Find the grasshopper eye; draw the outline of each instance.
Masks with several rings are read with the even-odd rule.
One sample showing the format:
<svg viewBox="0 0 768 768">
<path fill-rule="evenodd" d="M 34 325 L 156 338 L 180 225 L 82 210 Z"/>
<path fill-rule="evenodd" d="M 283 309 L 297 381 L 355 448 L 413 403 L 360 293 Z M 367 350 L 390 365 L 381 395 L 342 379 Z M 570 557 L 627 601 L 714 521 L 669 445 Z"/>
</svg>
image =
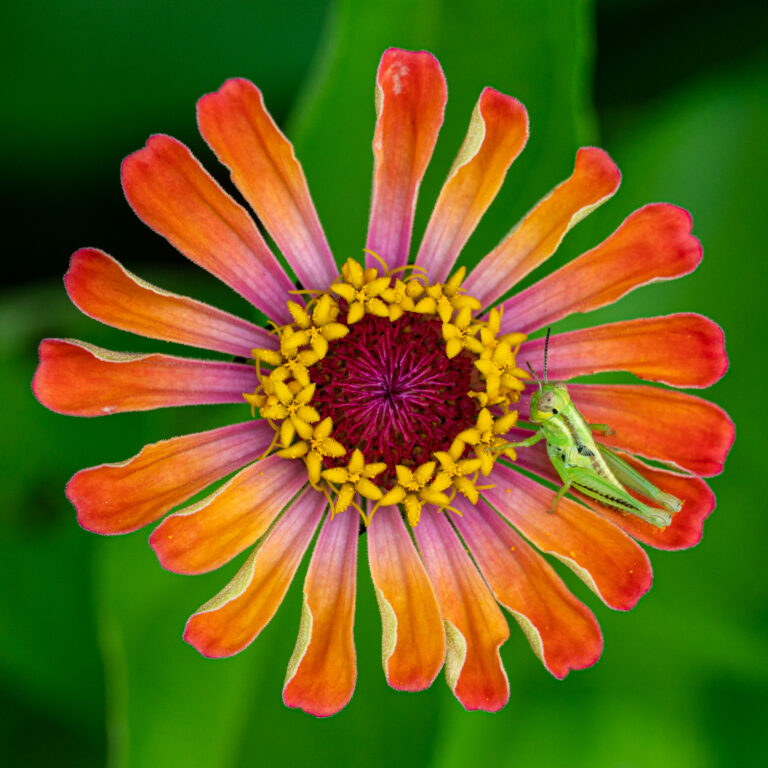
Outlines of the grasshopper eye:
<svg viewBox="0 0 768 768">
<path fill-rule="evenodd" d="M 547 412 L 554 411 L 557 400 L 555 393 L 551 391 L 546 391 L 539 399 L 537 406 L 539 411 Z"/>
</svg>

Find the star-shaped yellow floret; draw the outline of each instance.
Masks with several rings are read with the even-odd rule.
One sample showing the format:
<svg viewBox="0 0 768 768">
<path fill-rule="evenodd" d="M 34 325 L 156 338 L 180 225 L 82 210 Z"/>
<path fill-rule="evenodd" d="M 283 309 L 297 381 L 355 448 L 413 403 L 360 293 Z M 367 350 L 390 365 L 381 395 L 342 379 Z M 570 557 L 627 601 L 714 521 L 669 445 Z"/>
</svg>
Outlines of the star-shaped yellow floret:
<svg viewBox="0 0 768 768">
<path fill-rule="evenodd" d="M 396 465 L 396 472 L 398 483 L 382 498 L 377 506 L 387 506 L 402 503 L 405 509 L 409 524 L 414 527 L 419 521 L 423 503 L 429 503 L 442 507 L 449 506 L 450 499 L 443 491 L 451 485 L 451 480 L 446 475 L 433 479 L 433 475 L 436 467 L 436 461 L 429 461 L 413 470 L 403 465 Z"/>
<path fill-rule="evenodd" d="M 331 285 L 331 290 L 346 300 L 348 305 L 347 324 L 353 324 L 362 319 L 366 312 L 381 317 L 389 318 L 389 310 L 386 303 L 379 297 L 385 289 L 390 286 L 391 280 L 390 276 L 377 277 L 378 273 L 376 269 L 363 270 L 362 266 L 350 258 L 342 268 L 342 281 Z"/>
<path fill-rule="evenodd" d="M 304 440 L 310 439 L 313 431 L 311 424 L 320 420 L 320 415 L 309 403 L 314 395 L 315 389 L 314 383 L 302 388 L 298 382 L 294 381 L 286 383 L 278 381 L 273 383 L 274 389 L 274 398 L 259 410 L 262 417 L 274 421 L 282 421 L 280 428 L 280 437 L 283 447 L 288 447 L 297 433 Z"/>
<path fill-rule="evenodd" d="M 416 299 L 424 293 L 424 286 L 420 283 L 418 279 L 410 279 L 407 283 L 396 277 L 394 286 L 387 287 L 381 294 L 381 298 L 387 303 L 390 321 L 394 322 L 402 316 L 405 311 L 416 311 Z"/>
<path fill-rule="evenodd" d="M 476 367 L 482 374 L 485 380 L 489 398 L 493 399 L 499 394 L 502 387 L 507 391 L 523 392 L 525 385 L 521 380 L 530 378 L 529 374 L 516 366 L 515 356 L 508 341 L 501 341 L 488 357 L 482 357 L 474 362 Z"/>
<path fill-rule="evenodd" d="M 481 354 L 482 357 L 490 358 L 500 342 L 508 342 L 513 353 L 516 354 L 520 344 L 527 339 L 527 335 L 523 333 L 510 333 L 499 336 L 500 326 L 503 312 L 503 308 L 493 308 L 488 314 L 485 326 L 480 331 L 480 339 L 483 348 Z"/>
<path fill-rule="evenodd" d="M 260 371 L 259 365 L 263 363 L 273 367 L 270 377 L 273 381 L 284 381 L 289 378 L 295 378 L 303 387 L 308 385 L 310 381 L 308 368 L 320 359 L 312 350 L 301 350 L 309 341 L 309 337 L 306 331 L 297 331 L 289 325 L 278 329 L 280 341 L 280 350 L 258 348 L 252 349 L 252 354 L 257 362 L 257 371 Z"/>
<path fill-rule="evenodd" d="M 380 488 L 374 484 L 371 480 L 386 469 L 386 464 L 381 462 L 377 463 L 366 464 L 361 450 L 355 449 L 347 467 L 335 467 L 322 472 L 322 477 L 330 483 L 339 486 L 336 502 L 333 511 L 334 515 L 345 511 L 352 502 L 356 492 L 368 499 L 376 501 L 380 500 L 383 494 Z"/>
<path fill-rule="evenodd" d="M 463 442 L 473 446 L 477 458 L 480 462 L 480 471 L 485 476 L 489 475 L 501 449 L 507 442 L 503 437 L 517 422 L 518 415 L 517 411 L 513 411 L 494 419 L 490 411 L 486 408 L 482 408 L 478 415 L 476 426 L 463 431 L 456 437 Z M 513 461 L 517 458 L 513 448 L 509 448 L 501 452 Z"/>
<path fill-rule="evenodd" d="M 445 283 L 437 283 L 428 287 L 426 291 L 427 296 L 420 300 L 416 307 L 416 311 L 428 314 L 436 312 L 444 323 L 449 323 L 454 311 L 459 311 L 465 307 L 469 307 L 471 311 L 479 311 L 482 306 L 478 300 L 473 297 L 460 293 L 460 287 L 466 274 L 466 268 L 462 267 Z"/>
<path fill-rule="evenodd" d="M 244 393 L 243 398 L 251 405 L 251 415 L 255 417 L 255 411 L 259 409 L 259 413 L 266 406 L 272 404 L 277 404 L 279 401 L 275 393 L 274 382 L 267 378 L 262 378 L 259 385 L 253 393 Z"/>
<path fill-rule="evenodd" d="M 295 302 L 289 301 L 287 305 L 299 330 L 306 335 L 305 343 L 309 344 L 315 356 L 314 363 L 326 356 L 329 342 L 344 337 L 349 333 L 349 329 L 344 325 L 335 321 L 339 313 L 338 304 L 327 294 L 323 294 L 314 305 L 311 315 L 305 308 Z"/>
<path fill-rule="evenodd" d="M 327 417 L 313 427 L 312 433 L 308 439 L 298 441 L 289 447 L 276 452 L 281 457 L 294 459 L 303 457 L 307 468 L 309 479 L 313 486 L 317 486 L 321 479 L 322 465 L 324 457 L 340 457 L 346 453 L 346 449 L 330 436 L 332 431 L 332 419 Z"/>
<path fill-rule="evenodd" d="M 481 325 L 472 323 L 472 309 L 468 306 L 464 306 L 457 314 L 452 322 L 444 322 L 442 328 L 443 339 L 446 343 L 446 355 L 450 358 L 454 358 L 464 349 L 479 355 L 483 350 L 483 344 L 475 337 Z"/>
<path fill-rule="evenodd" d="M 474 504 L 478 501 L 479 494 L 473 482 L 465 476 L 477 473 L 481 465 L 480 459 L 461 459 L 466 444 L 458 438 L 453 441 L 447 452 L 441 451 L 433 453 L 441 466 L 436 479 L 441 479 L 443 483 L 447 479 L 451 485 Z"/>
</svg>

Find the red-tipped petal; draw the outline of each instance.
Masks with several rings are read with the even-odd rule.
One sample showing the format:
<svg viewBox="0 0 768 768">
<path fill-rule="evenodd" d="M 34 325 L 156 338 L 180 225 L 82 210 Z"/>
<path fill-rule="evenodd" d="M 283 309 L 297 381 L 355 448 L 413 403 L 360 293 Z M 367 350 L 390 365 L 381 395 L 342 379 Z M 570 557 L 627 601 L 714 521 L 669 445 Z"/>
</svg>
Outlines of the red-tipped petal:
<svg viewBox="0 0 768 768">
<path fill-rule="evenodd" d="M 423 238 L 416 262 L 424 268 L 430 282 L 442 282 L 446 280 L 461 250 L 501 187 L 508 168 L 522 150 L 528 138 L 528 117 L 524 106 L 518 101 L 491 88 L 484 88 L 473 113 L 467 135 L 440 194 Z"/>
<path fill-rule="evenodd" d="M 420 558 L 406 529 L 400 511 L 394 507 L 385 507 L 376 511 L 368 529 L 368 550 L 371 573 L 381 612 L 383 636 L 383 664 L 387 682 L 396 689 L 414 691 L 430 687 L 443 664 L 445 656 L 445 639 L 440 612 L 432 586 Z"/>
<path fill-rule="evenodd" d="M 664 529 L 660 529 L 633 515 L 599 504 L 594 500 L 574 491 L 575 495 L 596 512 L 612 522 L 634 538 L 657 549 L 668 550 L 678 550 L 695 546 L 701 539 L 704 522 L 715 507 L 714 495 L 708 485 L 700 478 L 682 475 L 650 467 L 626 454 L 621 454 L 622 458 L 660 489 L 677 497 L 684 503 L 681 511 L 673 515 L 671 524 Z M 518 450 L 517 465 L 557 484 L 561 483 L 542 445 Z M 531 435 L 520 430 L 510 433 L 510 440 L 519 440 Z M 647 499 L 639 498 L 648 503 Z"/>
<path fill-rule="evenodd" d="M 269 249 L 249 214 L 229 196 L 203 168 L 184 145 L 168 136 L 156 135 L 148 140 L 146 147 L 127 157 L 122 166 L 123 188 L 129 203 L 140 218 L 191 260 L 216 276 L 277 322 L 291 322 L 291 317 L 286 306 L 287 292 L 295 288 Z"/>
<path fill-rule="evenodd" d="M 230 79 L 216 92 L 204 96 L 198 103 L 198 123 L 202 135 L 220 159 L 231 171 L 232 180 L 255 211 L 305 288 L 324 290 L 338 277 L 338 271 L 311 198 L 306 179 L 291 144 L 281 132 L 267 111 L 260 90 L 247 79 Z"/>
<path fill-rule="evenodd" d="M 701 315 L 690 313 L 682 313 L 652 318 L 646 318 L 614 323 L 549 337 L 548 374 L 550 380 L 566 381 L 579 376 L 609 371 L 628 371 L 642 378 L 681 387 L 706 387 L 721 379 L 728 367 L 723 331 L 716 323 Z M 517 356 L 517 365 L 525 370 L 526 361 L 535 369 L 541 369 L 544 347 L 544 338 L 523 343 Z"/>
<path fill-rule="evenodd" d="M 652 574 L 650 563 L 646 554 L 635 542 L 614 525 L 585 507 L 566 498 L 561 499 L 554 514 L 548 512 L 552 504 L 554 492 L 533 480 L 498 463 L 488 479 L 495 487 L 483 492 L 484 497 L 531 542 L 542 551 L 555 556 L 567 565 L 609 606 L 617 610 L 630 610 L 651 586 Z"/>
<path fill-rule="evenodd" d="M 272 618 L 282 602 L 327 505 L 325 497 L 309 486 L 280 518 L 264 540 L 246 561 L 230 583 L 189 618 L 185 629 L 184 639 L 207 657 L 217 658 L 229 656 L 239 652 L 252 642 Z"/>
<path fill-rule="evenodd" d="M 404 265 L 408 258 L 413 220 L 419 186 L 432 154 L 442 122 L 447 95 L 445 79 L 437 59 L 431 53 L 389 49 L 383 54 L 378 71 L 376 85 L 377 119 L 373 143 L 374 163 L 373 194 L 366 247 L 381 256 L 392 269 Z M 378 267 L 378 262 L 368 255 L 367 266 Z"/>
<path fill-rule="evenodd" d="M 271 456 L 253 464 L 240 472 L 205 499 L 167 517 L 151 534 L 149 541 L 163 567 L 174 572 L 189 574 L 202 573 L 218 568 L 258 540 L 268 528 L 274 519 L 306 482 L 306 470 L 301 462 Z"/>
<path fill-rule="evenodd" d="M 558 186 L 534 208 L 512 232 L 489 254 L 485 257 L 465 281 L 465 290 L 486 305 L 490 305 L 510 290 L 524 277 L 550 257 L 557 249 L 565 235 L 572 227 L 614 194 L 621 182 L 620 172 L 609 156 L 602 149 L 587 147 L 577 152 L 574 170 L 572 176 Z"/>
<path fill-rule="evenodd" d="M 147 410 L 164 407 L 189 405 L 243 402 L 242 393 L 253 391 L 258 382 L 254 367 L 249 365 L 188 359 L 159 354 L 118 353 L 76 340 L 46 339 L 40 344 L 40 362 L 32 383 L 33 391 L 40 402 L 53 411 L 76 416 L 101 416 L 119 412 Z"/>
<path fill-rule="evenodd" d="M 356 679 L 356 660 L 353 635 L 356 585 L 356 572 L 359 517 L 351 509 L 332 518 L 327 517 L 317 541 L 305 582 L 302 615 L 297 644 L 289 663 L 283 693 L 284 703 L 320 717 L 333 715 L 345 706 L 352 696 Z"/>
<path fill-rule="evenodd" d="M 205 432 L 178 437 L 145 446 L 138 455 L 124 462 L 102 465 L 82 470 L 74 475 L 67 485 L 67 496 L 77 510 L 78 521 L 84 528 L 100 534 L 115 534 L 131 532 L 158 519 L 169 510 L 221 478 L 258 458 L 267 448 L 275 432 L 263 421 L 250 421 Z"/>
<path fill-rule="evenodd" d="M 499 648 L 509 638 L 509 629 L 501 611 L 446 517 L 427 504 L 422 511 L 421 518 L 414 530 L 421 554 L 437 595 L 445 625 L 447 639 L 446 678 L 451 689 L 464 707 L 469 710 L 499 711 L 506 703 L 509 695 L 509 684 L 499 653 Z"/>
<path fill-rule="evenodd" d="M 656 281 L 672 279 L 693 271 L 700 263 L 702 252 L 700 243 L 691 233 L 691 216 L 684 209 L 668 204 L 650 204 L 632 213 L 612 235 L 599 245 L 505 302 L 501 328 L 503 332 L 517 331 L 528 333 L 551 324 L 574 312 L 587 312 L 612 303 L 637 287 Z"/>
<path fill-rule="evenodd" d="M 239 356 L 250 357 L 252 347 L 276 348 L 275 336 L 248 322 L 196 300 L 168 292 L 142 280 L 128 271 L 114 259 L 98 249 L 84 248 L 74 254 L 64 281 L 71 300 L 85 314 L 111 326 L 147 337 L 170 341 Z"/>
<path fill-rule="evenodd" d="M 454 502 L 463 515 L 451 517 L 497 600 L 513 614 L 529 641 L 533 650 L 552 674 L 561 679 L 572 669 L 583 669 L 595 663 L 602 652 L 602 637 L 598 623 L 590 610 L 573 596 L 551 566 L 517 533 L 482 501 L 474 506 L 458 497 Z"/>
<path fill-rule="evenodd" d="M 699 397 L 657 387 L 638 385 L 583 385 L 571 384 L 568 388 L 573 401 L 587 421 L 594 424 L 606 424 L 615 431 L 616 435 L 599 437 L 600 442 L 646 458 L 667 462 L 698 475 L 706 477 L 720 473 L 735 436 L 734 425 L 726 413 L 716 405 Z"/>
</svg>

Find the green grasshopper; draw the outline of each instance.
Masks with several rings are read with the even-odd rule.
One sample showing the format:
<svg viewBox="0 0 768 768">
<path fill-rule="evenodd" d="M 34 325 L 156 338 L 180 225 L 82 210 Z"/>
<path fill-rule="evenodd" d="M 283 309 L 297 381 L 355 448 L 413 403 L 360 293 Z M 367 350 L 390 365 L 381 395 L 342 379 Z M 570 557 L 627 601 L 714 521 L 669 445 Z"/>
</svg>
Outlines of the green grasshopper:
<svg viewBox="0 0 768 768">
<path fill-rule="evenodd" d="M 543 382 L 536 374 L 532 367 L 528 365 L 540 389 L 531 396 L 530 419 L 540 429 L 531 437 L 523 441 L 505 444 L 500 449 L 532 446 L 545 438 L 547 453 L 563 484 L 555 496 L 550 512 L 554 513 L 560 500 L 572 486 L 584 494 L 606 505 L 631 513 L 660 528 L 670 525 L 672 513 L 678 512 L 682 506 L 681 500 L 660 490 L 605 446 L 598 446 L 593 439 L 593 433 L 614 434 L 607 425 L 587 423 L 571 400 L 566 385 L 560 382 L 547 382 L 547 357 L 550 332 L 548 328 L 544 348 Z M 661 506 L 664 510 L 642 503 L 630 494 L 628 488 Z"/>
</svg>

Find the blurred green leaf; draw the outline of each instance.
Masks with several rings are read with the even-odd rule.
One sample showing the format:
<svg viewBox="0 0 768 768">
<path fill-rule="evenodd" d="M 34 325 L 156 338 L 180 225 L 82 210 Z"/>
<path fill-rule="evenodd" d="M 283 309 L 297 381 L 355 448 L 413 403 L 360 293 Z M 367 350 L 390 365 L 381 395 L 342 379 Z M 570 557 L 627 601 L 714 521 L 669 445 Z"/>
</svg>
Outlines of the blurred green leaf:
<svg viewBox="0 0 768 768">
<path fill-rule="evenodd" d="M 36 3 L 11 2 L 4 5 L 3 22 L 8 34 L 0 56 L 3 71 L 11 75 L 5 79 L 5 103 L 14 106 L 0 112 L 0 134 L 3 146 L 15 149 L 4 157 L 4 166 L 23 176 L 36 171 L 54 174 L 99 166 L 106 153 L 122 142 L 134 147 L 151 132 L 161 130 L 179 136 L 193 135 L 194 103 L 206 89 L 213 90 L 227 77 L 244 76 L 259 80 L 278 116 L 284 114 L 311 58 L 327 7 L 327 0 L 293 0 L 290 5 L 246 0 L 195 0 L 156 2 L 149 0 L 101 0 L 42 0 Z"/>
</svg>

